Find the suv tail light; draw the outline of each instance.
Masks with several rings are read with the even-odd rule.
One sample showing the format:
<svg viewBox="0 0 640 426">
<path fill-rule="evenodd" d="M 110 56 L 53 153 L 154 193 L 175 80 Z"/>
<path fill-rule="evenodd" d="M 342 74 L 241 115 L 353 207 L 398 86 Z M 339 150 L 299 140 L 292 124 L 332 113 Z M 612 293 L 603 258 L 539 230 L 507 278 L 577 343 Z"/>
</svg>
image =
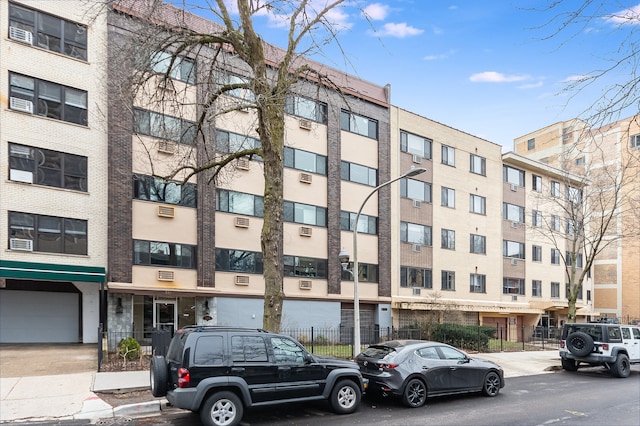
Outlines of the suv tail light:
<svg viewBox="0 0 640 426">
<path fill-rule="evenodd" d="M 190 384 L 190 374 L 187 368 L 180 368 L 178 371 L 178 387 L 181 388 L 188 388 Z"/>
<path fill-rule="evenodd" d="M 609 346 L 608 343 L 603 343 L 601 347 L 603 351 L 607 351 L 609 350 Z"/>
<path fill-rule="evenodd" d="M 561 340 L 560 343 L 560 348 L 565 348 L 565 340 Z"/>
</svg>

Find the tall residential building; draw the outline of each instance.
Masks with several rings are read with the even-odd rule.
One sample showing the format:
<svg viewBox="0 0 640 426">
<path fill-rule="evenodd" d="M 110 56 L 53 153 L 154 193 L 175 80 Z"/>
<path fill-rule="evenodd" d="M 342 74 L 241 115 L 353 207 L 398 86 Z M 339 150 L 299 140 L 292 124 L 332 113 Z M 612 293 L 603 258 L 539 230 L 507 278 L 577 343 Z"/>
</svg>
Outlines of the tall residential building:
<svg viewBox="0 0 640 426">
<path fill-rule="evenodd" d="M 0 0 L 0 97 L 2 105 L 0 112 L 0 238 L 4 246 L 0 251 L 0 343 L 27 343 L 41 342 L 90 343 L 98 341 L 100 290 L 104 287 L 107 262 L 107 179 L 106 90 L 102 83 L 106 78 L 106 15 L 96 15 L 91 3 L 80 1 L 14 1 Z"/>
<path fill-rule="evenodd" d="M 640 319 L 640 252 L 640 240 L 638 232 L 640 228 L 640 175 L 640 126 L 636 115 L 599 128 L 591 128 L 583 121 L 576 119 L 553 124 L 515 139 L 514 144 L 515 152 L 533 159 L 586 177 L 588 181 L 596 181 L 605 171 L 611 178 L 607 184 L 598 183 L 606 193 L 616 197 L 619 207 L 603 239 L 607 246 L 596 258 L 593 269 L 594 309 L 604 317 L 615 317 L 625 322 Z"/>
</svg>

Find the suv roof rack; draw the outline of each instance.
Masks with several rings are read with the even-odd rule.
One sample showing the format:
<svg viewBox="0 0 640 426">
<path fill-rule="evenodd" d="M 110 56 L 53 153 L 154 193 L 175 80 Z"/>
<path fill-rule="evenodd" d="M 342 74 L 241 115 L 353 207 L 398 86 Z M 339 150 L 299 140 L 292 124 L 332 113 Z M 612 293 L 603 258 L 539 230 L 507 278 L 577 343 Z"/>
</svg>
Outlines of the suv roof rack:
<svg viewBox="0 0 640 426">
<path fill-rule="evenodd" d="M 193 331 L 197 332 L 208 331 L 236 331 L 261 332 L 268 333 L 269 331 L 262 329 L 251 328 L 245 327 L 232 326 L 210 325 L 190 325 L 182 327 L 181 326 L 181 330 L 186 331 Z"/>
</svg>

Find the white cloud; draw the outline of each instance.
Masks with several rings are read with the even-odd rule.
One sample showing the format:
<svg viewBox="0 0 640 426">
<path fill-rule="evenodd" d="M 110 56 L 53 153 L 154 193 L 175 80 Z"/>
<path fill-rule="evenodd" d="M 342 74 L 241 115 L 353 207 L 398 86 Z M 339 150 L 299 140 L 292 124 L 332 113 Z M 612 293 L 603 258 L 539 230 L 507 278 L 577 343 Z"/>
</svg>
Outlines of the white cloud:
<svg viewBox="0 0 640 426">
<path fill-rule="evenodd" d="M 604 18 L 607 22 L 618 25 L 630 24 L 631 25 L 640 25 L 640 4 L 620 11 L 612 14 L 605 18 Z"/>
<path fill-rule="evenodd" d="M 366 16 L 372 20 L 383 20 L 387 17 L 389 9 L 389 5 L 384 5 L 380 3 L 374 3 L 369 5 L 364 8 L 363 12 Z"/>
<path fill-rule="evenodd" d="M 388 36 L 401 38 L 418 35 L 424 32 L 424 30 L 413 27 L 404 23 L 388 23 L 384 24 L 383 29 L 379 31 L 379 35 L 384 36 Z"/>
<path fill-rule="evenodd" d="M 446 59 L 452 56 L 457 53 L 457 51 L 453 49 L 451 51 L 450 49 L 447 53 L 439 54 L 428 55 L 424 57 L 422 58 L 427 61 L 440 60 Z"/>
<path fill-rule="evenodd" d="M 584 81 L 590 78 L 592 78 L 588 75 L 570 75 L 563 80 L 563 83 L 579 82 Z"/>
<path fill-rule="evenodd" d="M 520 89 L 531 89 L 538 88 L 543 86 L 543 82 L 541 81 L 539 81 L 535 83 L 525 84 L 521 85 L 516 88 Z"/>
<path fill-rule="evenodd" d="M 500 73 L 493 71 L 486 71 L 488 72 L 477 73 L 470 76 L 470 82 L 482 82 L 499 83 L 512 82 L 523 81 L 529 79 L 529 76 L 525 75 L 508 75 Z"/>
</svg>

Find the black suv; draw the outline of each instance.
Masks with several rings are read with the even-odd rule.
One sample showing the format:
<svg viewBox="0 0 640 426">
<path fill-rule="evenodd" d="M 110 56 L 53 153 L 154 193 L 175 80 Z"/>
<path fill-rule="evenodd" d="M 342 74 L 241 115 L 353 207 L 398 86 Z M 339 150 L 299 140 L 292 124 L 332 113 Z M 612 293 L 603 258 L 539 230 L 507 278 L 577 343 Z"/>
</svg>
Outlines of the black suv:
<svg viewBox="0 0 640 426">
<path fill-rule="evenodd" d="M 172 340 L 166 356 L 154 356 L 151 361 L 150 372 L 151 389 L 154 396 L 166 396 L 172 406 L 200 413 L 202 423 L 206 425 L 229 426 L 238 424 L 242 419 L 244 408 L 282 403 L 327 399 L 337 414 L 350 414 L 358 408 L 365 385 L 357 364 L 350 361 L 310 354 L 300 343 L 288 336 L 255 329 L 214 326 L 189 326 L 177 331 Z"/>
</svg>

